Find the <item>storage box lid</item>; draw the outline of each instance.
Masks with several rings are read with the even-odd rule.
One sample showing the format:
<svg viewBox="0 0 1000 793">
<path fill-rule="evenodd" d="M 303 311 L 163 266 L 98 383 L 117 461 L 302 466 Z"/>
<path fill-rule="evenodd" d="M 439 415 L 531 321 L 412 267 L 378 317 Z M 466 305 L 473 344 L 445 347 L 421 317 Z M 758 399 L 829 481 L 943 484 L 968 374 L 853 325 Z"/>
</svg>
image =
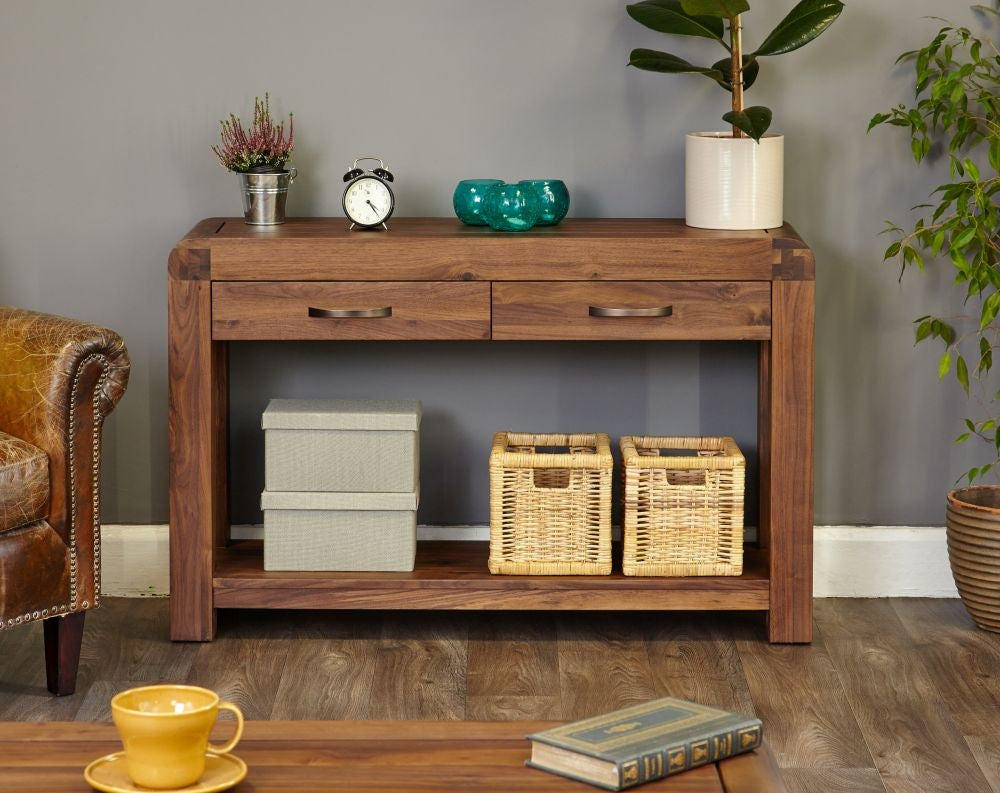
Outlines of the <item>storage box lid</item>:
<svg viewBox="0 0 1000 793">
<path fill-rule="evenodd" d="M 419 491 L 407 492 L 341 492 L 323 491 L 311 492 L 289 491 L 266 491 L 261 492 L 261 509 L 300 510 L 386 511 L 412 511 L 417 509 L 419 498 Z"/>
<path fill-rule="evenodd" d="M 271 399 L 262 415 L 262 428 L 268 429 L 382 430 L 418 430 L 421 416 L 421 405 L 419 401 L 398 400 Z"/>
</svg>

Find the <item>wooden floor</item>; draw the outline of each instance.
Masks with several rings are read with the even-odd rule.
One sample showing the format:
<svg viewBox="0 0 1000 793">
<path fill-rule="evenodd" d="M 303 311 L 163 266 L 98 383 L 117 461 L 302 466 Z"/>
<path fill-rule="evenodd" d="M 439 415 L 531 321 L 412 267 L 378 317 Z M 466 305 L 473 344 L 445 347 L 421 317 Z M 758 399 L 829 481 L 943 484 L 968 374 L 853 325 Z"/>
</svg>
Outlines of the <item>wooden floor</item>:
<svg viewBox="0 0 1000 793">
<path fill-rule="evenodd" d="M 170 643 L 166 599 L 109 599 L 88 618 L 77 695 L 55 700 L 45 690 L 40 624 L 0 632 L 0 720 L 109 720 L 109 698 L 119 690 L 152 681 L 188 682 L 214 688 L 254 719 L 575 719 L 668 694 L 758 715 L 791 792 L 1000 793 L 1000 635 L 977 631 L 957 600 L 888 600 L 820 599 L 815 602 L 816 639 L 811 646 L 768 645 L 757 614 L 473 613 L 221 612 L 218 640 L 207 645 Z"/>
</svg>

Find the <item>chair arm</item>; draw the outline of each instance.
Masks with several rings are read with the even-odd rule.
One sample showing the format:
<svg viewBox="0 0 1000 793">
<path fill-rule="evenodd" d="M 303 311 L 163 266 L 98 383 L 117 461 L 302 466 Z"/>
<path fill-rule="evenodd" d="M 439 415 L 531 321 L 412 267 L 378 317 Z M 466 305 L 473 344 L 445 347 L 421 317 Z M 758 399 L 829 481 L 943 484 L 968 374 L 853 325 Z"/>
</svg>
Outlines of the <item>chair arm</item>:
<svg viewBox="0 0 1000 793">
<path fill-rule="evenodd" d="M 114 408 L 127 387 L 130 363 L 123 339 L 113 331 L 84 322 L 21 309 L 0 307 L 0 429 L 42 448 L 49 456 L 51 491 L 48 521 L 74 551 L 79 542 L 86 557 L 96 553 L 92 545 L 95 528 L 99 523 L 99 476 L 101 431 L 103 420 Z"/>
</svg>

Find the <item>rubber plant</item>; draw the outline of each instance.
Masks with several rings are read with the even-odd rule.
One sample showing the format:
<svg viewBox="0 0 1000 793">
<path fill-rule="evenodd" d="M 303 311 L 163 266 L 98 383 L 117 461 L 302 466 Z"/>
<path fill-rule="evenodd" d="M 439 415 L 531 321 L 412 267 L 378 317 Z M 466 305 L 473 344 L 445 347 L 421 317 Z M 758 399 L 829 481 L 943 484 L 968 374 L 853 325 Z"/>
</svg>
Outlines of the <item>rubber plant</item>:
<svg viewBox="0 0 1000 793">
<path fill-rule="evenodd" d="M 743 94 L 757 79 L 761 58 L 783 54 L 800 48 L 820 35 L 841 13 L 844 4 L 838 0 L 801 0 L 773 30 L 755 50 L 745 54 L 742 39 L 742 14 L 751 10 L 747 0 L 645 0 L 627 7 L 628 14 L 642 25 L 662 33 L 713 40 L 727 52 L 727 56 L 709 66 L 699 66 L 670 53 L 640 48 L 632 50 L 629 65 L 645 70 L 666 73 L 691 73 L 704 75 L 732 94 L 732 109 L 721 117 L 732 126 L 734 137 L 748 136 L 758 141 L 772 123 L 772 110 L 762 106 L 745 107 Z"/>
<path fill-rule="evenodd" d="M 921 215 L 908 230 L 888 221 L 886 232 L 898 237 L 887 247 L 883 258 L 900 264 L 900 279 L 909 268 L 947 267 L 964 296 L 968 312 L 956 317 L 925 315 L 915 320 L 915 342 L 938 340 L 945 346 L 937 365 L 939 380 L 954 375 L 966 393 L 983 403 L 977 419 L 965 418 L 965 431 L 955 440 L 960 443 L 977 437 L 986 442 L 990 459 L 959 476 L 970 483 L 1000 466 L 1000 391 L 994 391 L 989 382 L 995 351 L 1000 343 L 1000 212 L 997 200 L 1000 189 L 1000 53 L 992 40 L 976 34 L 969 28 L 946 22 L 924 48 L 902 54 L 897 61 L 911 61 L 914 68 L 915 99 L 912 105 L 901 104 L 872 118 L 868 130 L 883 124 L 906 128 L 914 163 L 943 168 L 942 158 L 947 162 L 948 179 L 932 192 L 934 203 L 920 205 Z M 980 11 L 1000 19 L 998 12 L 984 6 L 973 6 Z"/>
</svg>

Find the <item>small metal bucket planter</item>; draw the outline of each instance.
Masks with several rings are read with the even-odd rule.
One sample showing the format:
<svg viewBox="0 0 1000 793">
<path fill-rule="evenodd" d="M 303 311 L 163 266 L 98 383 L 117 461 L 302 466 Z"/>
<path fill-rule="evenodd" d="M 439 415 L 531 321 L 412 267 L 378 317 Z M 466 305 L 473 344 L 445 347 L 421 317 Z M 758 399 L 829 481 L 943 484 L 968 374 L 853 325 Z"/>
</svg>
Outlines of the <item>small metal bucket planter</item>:
<svg viewBox="0 0 1000 793">
<path fill-rule="evenodd" d="M 245 222 L 250 225 L 277 225 L 285 222 L 285 210 L 288 188 L 297 176 L 297 170 L 292 168 L 286 171 L 238 173 L 242 193 Z"/>
</svg>

